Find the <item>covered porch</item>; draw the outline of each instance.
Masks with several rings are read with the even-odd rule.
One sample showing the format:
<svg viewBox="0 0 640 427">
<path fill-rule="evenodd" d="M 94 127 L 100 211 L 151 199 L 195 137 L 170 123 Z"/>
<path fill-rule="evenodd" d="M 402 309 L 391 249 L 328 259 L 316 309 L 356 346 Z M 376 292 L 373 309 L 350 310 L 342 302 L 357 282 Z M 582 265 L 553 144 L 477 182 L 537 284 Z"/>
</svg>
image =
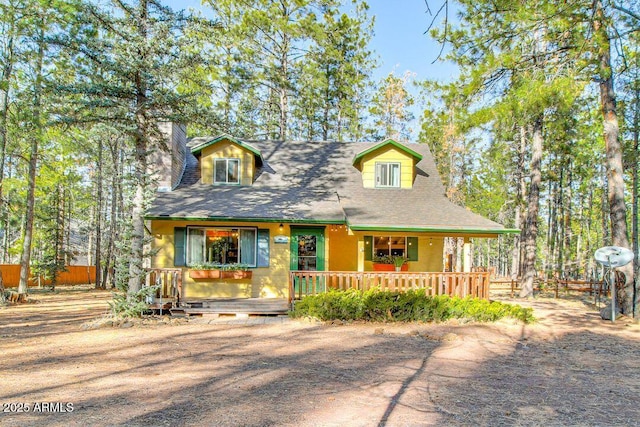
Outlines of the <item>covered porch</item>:
<svg viewBox="0 0 640 427">
<path fill-rule="evenodd" d="M 489 272 L 389 272 L 369 271 L 365 272 L 343 271 L 291 271 L 289 275 L 288 294 L 286 298 L 184 298 L 183 279 L 186 270 L 157 268 L 147 270 L 144 282 L 144 287 L 157 286 L 157 291 L 146 299 L 150 309 L 170 312 L 174 314 L 199 315 L 206 314 L 227 315 L 271 315 L 286 314 L 295 301 L 309 295 L 315 295 L 332 290 L 343 290 L 353 289 L 364 291 L 374 288 L 391 291 L 405 292 L 409 290 L 423 290 L 429 296 L 443 295 L 489 299 Z"/>
</svg>

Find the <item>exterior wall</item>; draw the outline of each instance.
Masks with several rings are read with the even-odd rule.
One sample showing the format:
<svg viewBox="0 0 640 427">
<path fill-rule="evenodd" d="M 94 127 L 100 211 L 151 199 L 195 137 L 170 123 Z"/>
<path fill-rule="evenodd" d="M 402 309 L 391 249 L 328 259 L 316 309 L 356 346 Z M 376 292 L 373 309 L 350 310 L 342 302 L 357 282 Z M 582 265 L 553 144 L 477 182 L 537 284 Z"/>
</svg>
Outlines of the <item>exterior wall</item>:
<svg viewBox="0 0 640 427">
<path fill-rule="evenodd" d="M 444 245 L 444 238 L 440 236 L 418 235 L 418 261 L 409 261 L 409 271 L 432 272 L 436 272 L 443 271 L 444 267 L 442 256 Z M 365 250 L 372 250 L 366 247 L 364 240 L 364 235 L 383 236 L 404 236 L 408 237 L 415 236 L 415 233 L 364 232 L 359 232 L 357 237 L 358 239 L 359 256 L 358 263 L 358 271 L 373 271 L 373 261 L 365 261 Z"/>
<path fill-rule="evenodd" d="M 392 146 L 384 146 L 366 155 L 362 160 L 361 166 L 363 183 L 364 188 L 376 188 L 375 175 L 375 166 L 376 162 L 396 162 L 400 163 L 401 175 L 401 188 L 406 189 L 412 188 L 415 175 L 414 158 Z"/>
<path fill-rule="evenodd" d="M 347 226 L 327 226 L 327 227 L 325 234 L 327 242 L 328 253 L 327 260 L 327 270 L 334 271 L 358 271 L 358 237 L 348 231 Z"/>
<path fill-rule="evenodd" d="M 191 226 L 254 227 L 270 230 L 269 250 L 270 258 L 270 267 L 251 268 L 253 275 L 251 279 L 193 279 L 189 277 L 188 268 L 184 267 L 183 298 L 287 298 L 289 290 L 289 275 L 291 259 L 290 243 L 275 243 L 274 237 L 278 235 L 291 236 L 291 228 L 286 223 L 281 230 L 278 223 L 252 223 L 173 221 L 153 220 L 150 228 L 153 235 L 152 247 L 155 251 L 152 268 L 174 268 L 174 228 Z M 416 233 L 362 232 L 353 232 L 345 226 L 327 225 L 325 229 L 325 261 L 326 271 L 373 271 L 373 263 L 365 260 L 365 235 L 416 236 Z M 439 235 L 418 234 L 418 261 L 409 261 L 409 271 L 438 272 L 444 269 L 442 254 L 445 239 Z"/>
<path fill-rule="evenodd" d="M 270 230 L 270 267 L 252 268 L 253 275 L 251 279 L 210 280 L 194 279 L 189 278 L 187 267 L 183 267 L 183 294 L 185 298 L 241 298 L 245 297 L 288 298 L 290 253 L 289 244 L 274 244 L 274 235 L 290 235 L 287 225 L 281 233 L 277 224 L 265 223 L 195 222 L 183 221 L 151 221 L 151 227 L 153 237 L 152 248 L 157 251 L 152 264 L 152 268 L 174 268 L 174 227 L 180 227 L 195 226 L 256 227 Z"/>
<path fill-rule="evenodd" d="M 255 158 L 254 154 L 247 150 L 230 141 L 223 140 L 203 149 L 200 162 L 201 166 L 201 177 L 203 183 L 208 184 L 213 184 L 214 162 L 215 158 L 236 158 L 240 159 L 240 168 L 241 172 L 240 185 L 244 185 L 248 186 L 253 184 L 255 165 Z"/>
</svg>

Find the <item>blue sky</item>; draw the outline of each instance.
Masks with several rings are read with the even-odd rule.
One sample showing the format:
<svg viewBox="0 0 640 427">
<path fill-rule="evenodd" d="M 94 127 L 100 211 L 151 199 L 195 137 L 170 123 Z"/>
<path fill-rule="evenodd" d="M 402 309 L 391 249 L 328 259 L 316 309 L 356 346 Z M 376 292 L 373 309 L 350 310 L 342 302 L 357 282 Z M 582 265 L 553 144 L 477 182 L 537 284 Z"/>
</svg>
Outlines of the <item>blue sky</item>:
<svg viewBox="0 0 640 427">
<path fill-rule="evenodd" d="M 375 17 L 374 37 L 370 47 L 380 55 L 380 68 L 377 72 L 377 76 L 383 77 L 393 70 L 397 75 L 403 73 L 407 70 L 414 72 L 417 80 L 434 79 L 447 81 L 455 71 L 452 66 L 438 62 L 431 64 L 436 60 L 441 46 L 425 33 L 432 19 L 431 15 L 427 14 L 427 7 L 424 0 L 369 0 L 369 14 Z M 431 0 L 432 13 L 434 7 L 440 4 Z"/>
</svg>

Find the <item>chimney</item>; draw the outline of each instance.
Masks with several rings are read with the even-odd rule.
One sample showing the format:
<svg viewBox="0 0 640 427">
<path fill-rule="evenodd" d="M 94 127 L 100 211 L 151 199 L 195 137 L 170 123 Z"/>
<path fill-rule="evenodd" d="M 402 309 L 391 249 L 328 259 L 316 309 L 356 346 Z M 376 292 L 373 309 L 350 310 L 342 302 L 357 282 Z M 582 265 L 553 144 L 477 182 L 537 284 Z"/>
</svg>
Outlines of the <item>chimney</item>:
<svg viewBox="0 0 640 427">
<path fill-rule="evenodd" d="M 156 150 L 152 153 L 149 165 L 151 169 L 152 175 L 157 186 L 157 191 L 162 192 L 166 192 L 171 191 L 176 188 L 182 177 L 185 168 L 186 146 L 186 126 L 170 122 L 163 122 L 158 125 L 164 140 L 165 144 L 158 144 Z"/>
</svg>

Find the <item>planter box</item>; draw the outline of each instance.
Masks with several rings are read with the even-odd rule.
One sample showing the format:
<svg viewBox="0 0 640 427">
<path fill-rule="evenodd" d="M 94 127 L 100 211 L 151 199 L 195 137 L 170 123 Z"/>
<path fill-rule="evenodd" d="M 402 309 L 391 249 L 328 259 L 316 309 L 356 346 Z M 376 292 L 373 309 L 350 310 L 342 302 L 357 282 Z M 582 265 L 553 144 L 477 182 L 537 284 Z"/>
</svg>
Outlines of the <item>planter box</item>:
<svg viewBox="0 0 640 427">
<path fill-rule="evenodd" d="M 389 271 L 393 272 L 396 271 L 395 265 L 393 264 L 387 264 L 373 263 L 373 270 L 376 271 Z M 401 271 L 408 271 L 408 263 L 406 263 L 401 267 Z"/>
<path fill-rule="evenodd" d="M 193 279 L 252 279 L 252 271 L 228 270 L 230 271 L 217 270 L 189 270 L 189 277 Z"/>
<path fill-rule="evenodd" d="M 235 270 L 231 271 L 222 271 L 222 278 L 235 279 L 251 279 L 252 277 L 252 271 L 246 271 Z"/>
</svg>

